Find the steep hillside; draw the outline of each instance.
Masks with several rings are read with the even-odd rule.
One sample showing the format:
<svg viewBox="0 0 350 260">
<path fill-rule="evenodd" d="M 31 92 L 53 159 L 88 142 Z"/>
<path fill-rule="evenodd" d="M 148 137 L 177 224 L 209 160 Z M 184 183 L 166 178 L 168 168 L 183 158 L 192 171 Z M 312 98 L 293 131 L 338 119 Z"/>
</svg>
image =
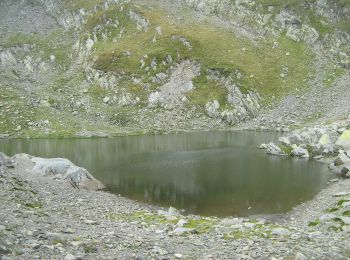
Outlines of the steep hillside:
<svg viewBox="0 0 350 260">
<path fill-rule="evenodd" d="M 350 85 L 350 2 L 346 0 L 329 1 L 321 0 L 306 1 L 226 0 L 183 0 L 171 1 L 117 0 L 88 0 L 84 1 L 62 0 L 39 0 L 16 2 L 5 0 L 0 3 L 0 102 L 0 136 L 42 137 L 97 136 L 235 127 L 240 126 L 278 128 L 291 127 L 321 120 L 336 120 L 349 116 Z"/>
</svg>

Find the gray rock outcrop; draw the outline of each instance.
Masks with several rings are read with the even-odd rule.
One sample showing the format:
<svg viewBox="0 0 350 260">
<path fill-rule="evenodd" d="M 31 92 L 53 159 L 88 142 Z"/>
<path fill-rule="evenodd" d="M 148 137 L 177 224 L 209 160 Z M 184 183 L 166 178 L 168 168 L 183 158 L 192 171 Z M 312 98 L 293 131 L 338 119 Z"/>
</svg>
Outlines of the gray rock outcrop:
<svg viewBox="0 0 350 260">
<path fill-rule="evenodd" d="M 104 185 L 90 174 L 86 169 L 77 166 L 67 159 L 61 158 L 57 158 L 47 159 L 43 158 L 35 157 L 25 154 L 19 154 L 12 157 L 16 164 L 26 165 L 26 171 L 30 174 L 37 174 L 43 176 L 66 179 L 68 181 L 76 188 L 82 189 L 95 190 L 103 189 Z"/>
</svg>

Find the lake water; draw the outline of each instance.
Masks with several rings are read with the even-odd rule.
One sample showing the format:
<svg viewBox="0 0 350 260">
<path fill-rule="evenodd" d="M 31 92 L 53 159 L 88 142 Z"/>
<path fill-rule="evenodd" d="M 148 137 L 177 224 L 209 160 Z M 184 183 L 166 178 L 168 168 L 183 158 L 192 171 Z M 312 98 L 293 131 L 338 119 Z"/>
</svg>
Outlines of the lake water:
<svg viewBox="0 0 350 260">
<path fill-rule="evenodd" d="M 0 140 L 0 150 L 9 155 L 23 152 L 42 157 L 64 157 L 87 169 L 98 179 L 106 185 L 108 191 L 119 194 L 136 200 L 167 207 L 172 206 L 193 213 L 205 215 L 228 216 L 240 216 L 281 213 L 288 211 L 300 203 L 310 199 L 325 187 L 330 177 L 330 173 L 325 165 L 312 161 L 269 156 L 257 148 L 262 143 L 276 140 L 278 136 L 273 133 L 247 132 L 205 132 L 201 133 L 189 133 L 155 136 L 132 136 L 109 139 L 46 139 Z"/>
</svg>

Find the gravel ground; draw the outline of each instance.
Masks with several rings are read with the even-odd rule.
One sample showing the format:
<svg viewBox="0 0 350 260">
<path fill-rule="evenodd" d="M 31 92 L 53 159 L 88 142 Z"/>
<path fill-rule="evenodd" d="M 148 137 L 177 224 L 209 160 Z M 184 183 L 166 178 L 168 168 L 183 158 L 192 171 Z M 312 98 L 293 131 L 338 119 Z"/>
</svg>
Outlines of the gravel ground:
<svg viewBox="0 0 350 260">
<path fill-rule="evenodd" d="M 162 209 L 137 202 L 106 192 L 75 189 L 66 181 L 61 178 L 44 177 L 28 172 L 25 165 L 16 162 L 14 168 L 1 166 L 0 175 L 0 251 L 1 259 L 166 259 L 304 259 L 347 259 L 350 255 L 348 245 L 350 232 L 347 217 L 350 198 L 350 180 L 339 180 L 322 191 L 312 200 L 297 207 L 290 213 L 272 218 L 223 218 L 192 216 L 185 216 L 175 209 Z"/>
</svg>

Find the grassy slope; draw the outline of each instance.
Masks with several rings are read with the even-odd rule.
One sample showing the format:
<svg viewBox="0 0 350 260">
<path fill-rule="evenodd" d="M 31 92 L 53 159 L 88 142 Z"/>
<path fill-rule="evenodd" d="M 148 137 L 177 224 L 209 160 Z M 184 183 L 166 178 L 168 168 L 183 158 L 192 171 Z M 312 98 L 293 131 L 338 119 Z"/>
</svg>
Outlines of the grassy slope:
<svg viewBox="0 0 350 260">
<path fill-rule="evenodd" d="M 104 96 L 110 93 L 96 85 L 90 87 L 89 95 L 96 114 L 104 114 L 106 119 L 103 123 L 90 111 L 78 111 L 82 114 L 89 113 L 83 118 L 72 116 L 71 111 L 63 109 L 59 111 L 52 107 L 28 108 L 28 104 L 21 97 L 26 94 L 15 86 L 4 83 L 0 86 L 4 90 L 0 95 L 0 103 L 5 104 L 1 112 L 0 133 L 14 132 L 19 124 L 22 129 L 18 132 L 22 136 L 70 136 L 82 129 L 93 131 L 102 130 L 119 133 L 123 130 L 122 126 L 132 126 L 135 122 L 129 119 L 137 113 L 138 109 L 146 105 L 149 92 L 131 82 L 131 76 L 141 76 L 143 83 L 151 84 L 151 91 L 159 86 L 151 82 L 151 77 L 168 69 L 170 65 L 159 65 L 170 54 L 176 63 L 186 59 L 197 60 L 201 65 L 201 75 L 194 79 L 195 90 L 187 95 L 192 104 L 202 106 L 210 100 L 216 99 L 225 104 L 228 90 L 207 78 L 208 69 L 219 71 L 223 76 L 230 76 L 243 92 L 250 90 L 258 92 L 263 98 L 264 104 L 268 104 L 274 99 L 303 88 L 308 77 L 313 74 L 312 67 L 313 55 L 303 43 L 297 43 L 283 36 L 254 43 L 248 39 L 236 37 L 232 32 L 216 27 L 208 22 L 195 23 L 186 18 L 180 25 L 173 20 L 162 6 L 125 4 L 123 11 L 117 5 L 104 12 L 100 9 L 89 18 L 81 33 L 91 32 L 96 25 L 103 24 L 109 19 L 117 18 L 125 30 L 123 37 L 119 39 L 120 28 L 108 27 L 111 37 L 104 42 L 98 34 L 99 42 L 94 46 L 97 59 L 93 67 L 105 71 L 123 72 L 125 75 L 120 87 L 140 97 L 142 102 L 140 107 L 127 108 L 115 108 L 100 103 Z M 58 31 L 48 36 L 16 34 L 0 40 L 0 44 L 5 47 L 17 46 L 25 43 L 34 44 L 33 54 L 47 60 L 54 54 L 62 76 L 55 77 L 42 94 L 54 105 L 69 106 L 68 93 L 79 97 L 79 82 L 84 76 L 75 78 L 64 73 L 71 63 L 71 42 L 60 39 L 70 39 L 71 35 L 65 36 L 66 32 Z M 96 4 L 104 3 L 104 0 L 64 0 L 65 8 L 74 11 L 81 9 L 93 10 Z M 276 12 L 286 7 L 301 11 L 303 1 L 277 1 L 257 0 L 266 7 L 273 4 Z M 150 20 L 150 28 L 146 32 L 138 30 L 127 14 L 130 8 Z M 309 21 L 322 35 L 331 30 L 309 9 L 303 19 Z M 45 134 L 45 128 L 33 131 L 27 125 L 29 121 L 38 121 L 47 119 L 50 123 L 51 132 Z M 155 57 L 158 64 L 157 69 L 146 72 L 140 68 L 140 60 L 146 53 L 148 57 L 145 61 L 148 66 Z M 330 85 L 341 71 L 331 68 L 325 83 Z M 177 40 L 173 40 L 171 36 L 180 36 L 186 38 L 194 48 L 190 50 Z M 161 27 L 162 34 L 155 37 L 157 41 L 152 43 L 157 25 Z M 350 0 L 336 0 L 347 6 L 350 6 Z M 272 48 L 274 42 L 278 42 L 280 48 Z M 59 88 L 64 90 L 61 95 L 56 92 Z M 121 124 L 109 125 L 110 122 L 121 122 Z M 130 56 L 125 55 L 126 50 L 131 52 Z M 340 22 L 338 26 L 349 26 Z M 281 72 L 286 75 L 282 79 Z M 118 42 L 112 42 L 115 37 Z"/>
<path fill-rule="evenodd" d="M 185 23 L 181 25 L 176 25 L 167 17 L 167 13 L 161 8 L 140 8 L 136 10 L 150 21 L 151 27 L 147 32 L 136 30 L 127 18 L 122 17 L 123 24 L 126 28 L 126 36 L 116 43 L 111 41 L 101 42 L 96 45 L 96 53 L 98 57 L 95 67 L 105 71 L 123 71 L 130 75 L 135 74 L 145 74 L 140 67 L 140 60 L 144 55 L 148 55 L 148 65 L 155 57 L 159 63 L 169 55 L 178 62 L 185 59 L 197 60 L 202 66 L 202 75 L 196 79 L 197 89 L 189 95 L 193 103 L 203 105 L 210 99 L 216 98 L 223 101 L 226 93 L 220 86 L 207 80 L 206 75 L 207 69 L 214 69 L 220 71 L 224 75 L 234 76 L 234 81 L 240 86 L 243 91 L 252 90 L 257 91 L 268 102 L 271 96 L 280 97 L 303 86 L 312 61 L 312 55 L 303 44 L 294 42 L 284 37 L 262 41 L 257 44 L 253 44 L 250 40 L 236 37 L 233 33 L 218 28 L 208 23 L 195 24 L 191 23 Z M 190 51 L 179 41 L 172 40 L 172 36 L 180 36 L 186 38 L 194 47 Z M 162 34 L 157 37 L 156 43 L 152 43 L 156 26 L 161 26 Z M 280 77 L 283 67 L 288 69 L 288 75 L 284 78 Z M 150 76 L 168 68 L 159 66 Z M 274 40 L 279 43 L 279 48 L 272 48 Z M 133 54 L 129 57 L 122 54 L 127 50 Z M 243 77 L 239 78 L 235 75 L 239 72 Z"/>
</svg>

